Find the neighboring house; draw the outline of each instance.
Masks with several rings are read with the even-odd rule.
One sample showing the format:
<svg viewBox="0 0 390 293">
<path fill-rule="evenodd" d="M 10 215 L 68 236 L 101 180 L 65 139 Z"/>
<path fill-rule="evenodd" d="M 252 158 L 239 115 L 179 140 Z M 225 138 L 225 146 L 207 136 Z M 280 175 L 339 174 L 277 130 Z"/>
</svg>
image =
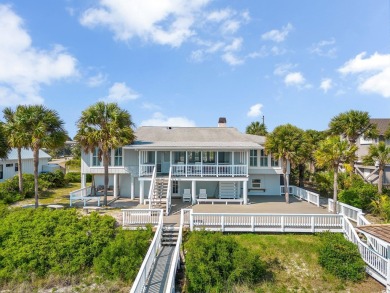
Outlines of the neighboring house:
<svg viewBox="0 0 390 293">
<path fill-rule="evenodd" d="M 10 153 L 8 154 L 7 159 L 0 160 L 0 182 L 10 178 L 18 174 L 18 166 L 17 149 L 11 149 Z M 22 170 L 24 174 L 33 174 L 34 170 L 33 159 L 33 152 L 29 149 L 22 149 Z M 42 166 L 47 165 L 51 158 L 52 157 L 43 151 L 41 149 L 39 152 L 39 167 L 38 169 L 40 173 L 42 170 Z"/>
<path fill-rule="evenodd" d="M 136 139 L 133 144 L 111 151 L 111 160 L 109 170 L 109 185 L 114 195 L 124 197 L 139 198 L 141 204 L 148 200 L 149 191 L 158 186 L 165 191 L 168 187 L 172 197 L 182 198 L 184 193 L 190 194 L 189 201 L 195 203 L 201 192 L 203 200 L 222 199 L 237 200 L 247 204 L 249 195 L 253 196 L 270 195 L 280 195 L 280 187 L 282 170 L 280 162 L 273 159 L 271 155 L 265 155 L 264 148 L 265 137 L 244 134 L 239 132 L 236 128 L 226 127 L 226 123 L 219 123 L 217 127 L 140 127 L 136 132 Z M 102 164 L 98 158 L 98 149 L 93 153 L 83 153 L 81 165 L 82 179 L 82 186 L 86 186 L 86 174 L 93 174 L 95 186 L 103 185 L 104 172 Z"/>
<path fill-rule="evenodd" d="M 370 145 L 374 144 L 378 144 L 379 141 L 385 141 L 386 145 L 390 145 L 390 140 L 384 137 L 386 131 L 390 125 L 390 119 L 370 119 L 370 123 L 376 124 L 379 132 L 379 137 L 374 139 L 370 139 L 362 137 L 359 138 L 357 142 L 358 150 L 357 154 L 358 158 L 355 164 L 355 168 L 358 174 L 360 174 L 364 180 L 370 183 L 377 183 L 379 172 L 378 166 L 365 166 L 362 161 L 363 157 L 368 154 L 368 150 Z M 384 184 L 389 185 L 390 183 L 390 164 L 385 167 L 383 182 Z"/>
</svg>

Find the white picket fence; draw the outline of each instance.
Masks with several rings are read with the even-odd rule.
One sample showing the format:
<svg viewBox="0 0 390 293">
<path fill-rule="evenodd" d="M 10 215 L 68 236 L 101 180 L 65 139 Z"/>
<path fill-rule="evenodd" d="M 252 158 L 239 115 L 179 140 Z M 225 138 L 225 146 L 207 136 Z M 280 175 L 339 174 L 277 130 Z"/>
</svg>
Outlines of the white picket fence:
<svg viewBox="0 0 390 293">
<path fill-rule="evenodd" d="M 314 192 L 295 186 L 290 185 L 288 188 L 289 190 L 289 194 L 290 194 L 301 199 L 302 200 L 304 200 L 317 206 L 320 206 L 320 195 Z M 280 191 L 281 195 L 284 195 L 285 194 L 285 190 L 284 186 L 280 186 Z"/>
<path fill-rule="evenodd" d="M 160 220 L 161 216 L 160 213 L 161 209 L 122 209 L 122 223 L 123 227 L 131 227 L 144 226 L 148 224 L 155 225 L 160 225 Z"/>
<path fill-rule="evenodd" d="M 154 263 L 157 255 L 161 249 L 161 245 L 163 224 L 163 210 L 143 210 L 150 214 L 158 213 L 158 222 L 157 229 L 151 244 L 144 259 L 140 269 L 129 293 L 136 293 L 143 292 L 145 287 L 146 282 L 151 270 Z M 135 213 L 135 219 L 139 219 L 142 222 L 148 218 L 147 214 L 144 219 L 139 213 Z M 132 219 L 132 212 L 138 210 L 125 210 L 128 219 Z"/>
</svg>

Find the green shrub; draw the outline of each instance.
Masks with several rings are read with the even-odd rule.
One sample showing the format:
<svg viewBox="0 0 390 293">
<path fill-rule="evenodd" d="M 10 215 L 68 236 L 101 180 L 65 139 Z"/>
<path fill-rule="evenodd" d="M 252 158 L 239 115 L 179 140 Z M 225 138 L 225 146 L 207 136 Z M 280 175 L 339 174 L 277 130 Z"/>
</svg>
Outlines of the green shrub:
<svg viewBox="0 0 390 293">
<path fill-rule="evenodd" d="M 60 170 L 56 170 L 53 172 L 45 173 L 41 173 L 39 176 L 39 177 L 42 181 L 46 182 L 46 186 L 49 188 L 56 188 L 65 187 L 68 183 L 68 182 L 65 178 L 65 177 L 64 173 Z"/>
<path fill-rule="evenodd" d="M 377 215 L 383 219 L 387 224 L 390 220 L 390 197 L 386 194 L 382 194 L 384 195 L 376 195 L 376 197 L 372 200 L 370 205 L 371 211 L 373 214 Z"/>
<path fill-rule="evenodd" d="M 188 279 L 188 288 L 189 292 L 225 292 L 231 290 L 232 286 L 237 283 L 242 283 L 253 284 L 258 282 L 261 277 L 265 275 L 265 266 L 258 256 L 246 248 L 241 246 L 233 237 L 224 235 L 221 233 L 202 232 L 192 232 L 188 240 L 185 245 L 186 255 L 186 275 Z"/>
<path fill-rule="evenodd" d="M 142 263 L 144 256 L 148 250 L 153 233 L 151 227 L 145 230 L 129 231 L 121 230 L 116 236 L 115 240 L 105 247 L 99 257 L 95 258 L 94 263 L 95 272 L 109 279 L 120 279 L 124 281 L 134 280 Z"/>
<path fill-rule="evenodd" d="M 340 191 L 339 196 L 339 200 L 344 203 L 351 205 L 355 207 L 360 208 L 365 210 L 370 209 L 370 205 L 372 201 L 376 198 L 377 192 L 377 188 L 373 185 L 366 183 L 362 183 L 364 184 L 359 183 L 354 185 L 349 189 Z"/>
<path fill-rule="evenodd" d="M 0 183 L 0 201 L 4 203 L 9 204 L 25 198 L 29 198 L 34 197 L 35 192 L 34 191 L 34 176 L 31 174 L 23 174 L 23 192 L 21 195 L 19 192 L 19 179 L 17 175 Z M 46 188 L 47 188 L 47 184 L 43 181 L 39 179 L 39 191 L 41 191 Z"/>
<path fill-rule="evenodd" d="M 326 232 L 320 234 L 321 240 L 321 244 L 319 250 L 319 263 L 325 270 L 343 280 L 358 281 L 364 280 L 366 276 L 365 269 L 365 264 L 361 257 L 356 245 L 346 240 L 342 234 L 336 233 Z"/>
<path fill-rule="evenodd" d="M 67 182 L 77 183 L 81 182 L 81 173 L 79 172 L 69 172 L 65 174 L 65 180 L 69 181 Z"/>
<path fill-rule="evenodd" d="M 86 174 L 86 182 L 90 182 L 88 183 L 92 182 L 92 174 Z"/>
</svg>

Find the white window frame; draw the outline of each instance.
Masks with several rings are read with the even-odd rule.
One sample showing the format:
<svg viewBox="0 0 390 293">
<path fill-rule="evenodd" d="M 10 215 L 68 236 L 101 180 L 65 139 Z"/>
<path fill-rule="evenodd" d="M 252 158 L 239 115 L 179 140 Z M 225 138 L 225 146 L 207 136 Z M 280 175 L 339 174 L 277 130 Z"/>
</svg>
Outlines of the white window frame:
<svg viewBox="0 0 390 293">
<path fill-rule="evenodd" d="M 253 189 L 261 189 L 262 187 L 261 181 L 263 181 L 259 178 L 253 178 L 251 181 L 252 190 Z M 256 182 L 257 181 L 259 182 Z"/>
<path fill-rule="evenodd" d="M 256 149 L 252 149 L 251 151 L 250 149 L 249 158 L 249 166 L 252 167 L 258 167 L 258 150 Z"/>
<path fill-rule="evenodd" d="M 123 150 L 122 148 L 118 148 L 114 150 L 114 166 L 123 166 Z"/>
<path fill-rule="evenodd" d="M 260 161 L 260 162 L 259 166 L 265 168 L 263 167 L 268 167 L 269 161 L 268 155 L 265 154 L 265 150 L 263 149 L 261 150 L 260 151 L 259 157 Z M 265 160 L 266 164 L 262 164 Z"/>
</svg>

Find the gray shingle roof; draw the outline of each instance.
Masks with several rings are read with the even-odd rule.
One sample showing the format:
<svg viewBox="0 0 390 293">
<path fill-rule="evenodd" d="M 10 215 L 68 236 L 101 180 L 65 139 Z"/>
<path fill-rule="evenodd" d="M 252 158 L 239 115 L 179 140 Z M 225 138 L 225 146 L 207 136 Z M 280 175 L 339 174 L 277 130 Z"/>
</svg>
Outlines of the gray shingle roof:
<svg viewBox="0 0 390 293">
<path fill-rule="evenodd" d="M 126 146 L 126 148 L 147 149 L 178 149 L 182 148 L 191 149 L 248 149 L 259 148 L 260 142 L 245 134 L 240 133 L 236 128 L 228 127 L 163 127 L 144 126 L 136 130 L 136 140 L 132 145 Z"/>
<path fill-rule="evenodd" d="M 371 121 L 369 122 L 376 124 L 380 135 L 384 135 L 387 129 L 389 128 L 390 124 L 390 119 L 386 118 L 374 118 L 369 120 Z"/>
<path fill-rule="evenodd" d="M 33 159 L 33 153 L 31 149 L 22 149 L 21 156 L 22 154 L 22 159 Z M 15 148 L 16 149 L 11 149 L 7 157 L 8 160 L 17 160 L 17 149 Z M 39 152 L 39 158 L 50 158 L 52 157 L 43 151 L 41 149 Z"/>
</svg>

